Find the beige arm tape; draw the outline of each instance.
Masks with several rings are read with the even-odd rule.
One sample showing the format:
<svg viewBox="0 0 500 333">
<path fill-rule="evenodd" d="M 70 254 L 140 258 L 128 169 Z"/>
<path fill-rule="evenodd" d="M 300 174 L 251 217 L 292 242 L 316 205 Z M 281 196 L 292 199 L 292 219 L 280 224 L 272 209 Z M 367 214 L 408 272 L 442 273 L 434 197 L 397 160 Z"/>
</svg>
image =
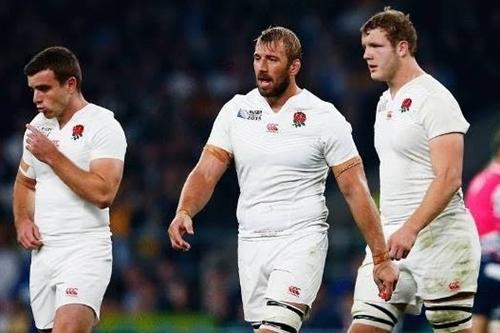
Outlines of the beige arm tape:
<svg viewBox="0 0 500 333">
<path fill-rule="evenodd" d="M 342 173 L 355 166 L 360 165 L 362 164 L 362 160 L 360 156 L 356 156 L 338 165 L 333 166 L 332 169 L 333 172 L 335 177 L 338 178 Z"/>
<path fill-rule="evenodd" d="M 233 158 L 232 154 L 223 149 L 213 145 L 207 144 L 204 148 L 205 152 L 209 153 L 220 161 L 228 165 L 230 164 Z"/>
</svg>

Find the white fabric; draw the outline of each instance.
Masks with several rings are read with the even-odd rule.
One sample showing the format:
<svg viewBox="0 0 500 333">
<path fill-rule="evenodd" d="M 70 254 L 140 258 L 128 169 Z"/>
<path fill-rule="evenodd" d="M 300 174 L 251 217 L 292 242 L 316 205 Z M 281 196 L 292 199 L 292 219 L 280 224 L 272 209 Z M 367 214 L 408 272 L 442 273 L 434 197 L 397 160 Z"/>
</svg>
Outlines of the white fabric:
<svg viewBox="0 0 500 333">
<path fill-rule="evenodd" d="M 294 328 L 298 333 L 302 324 L 302 317 L 294 311 L 290 309 L 283 306 L 275 305 L 266 305 L 265 311 L 265 315 L 263 319 L 263 324 L 259 327 L 262 329 L 268 329 L 272 331 L 279 332 L 287 333 L 271 323 L 284 324 Z M 295 308 L 297 311 L 302 312 L 299 308 Z M 270 325 L 266 325 L 265 321 L 270 323 Z M 294 306 L 288 305 L 290 307 Z"/>
<path fill-rule="evenodd" d="M 449 301 L 435 302 L 425 302 L 426 311 L 425 312 L 426 318 L 433 327 L 435 333 L 446 333 L 461 332 L 472 327 L 472 314 L 467 310 L 472 310 L 474 302 L 474 297 L 470 295 L 470 298 Z M 458 309 L 436 310 L 431 308 L 441 307 L 445 307 L 447 306 L 462 308 L 463 310 Z M 448 327 L 443 327 L 454 323 L 459 323 Z"/>
<path fill-rule="evenodd" d="M 238 264 L 243 306 L 245 320 L 251 322 L 260 322 L 266 318 L 266 300 L 312 305 L 321 284 L 326 256 L 328 248 L 328 238 L 326 232 L 303 235 L 255 239 L 240 239 L 238 246 Z"/>
<path fill-rule="evenodd" d="M 460 292 L 475 292 L 477 288 L 477 280 L 480 262 L 480 246 L 475 226 L 469 213 L 465 209 L 462 213 L 452 214 L 438 218 L 420 232 L 416 242 L 406 259 L 394 262 L 400 267 L 400 276 L 391 300 L 387 303 L 378 297 L 378 290 L 373 280 L 372 253 L 366 247 L 366 257 L 358 272 L 354 296 L 355 302 L 369 302 L 385 307 L 386 304 L 408 304 L 404 312 L 412 314 L 419 314 L 424 300 L 432 300 L 449 297 Z M 384 225 L 384 234 L 386 239 L 400 227 L 397 225 Z"/>
<path fill-rule="evenodd" d="M 412 80 L 399 89 L 393 99 L 388 90 L 384 92 L 379 101 L 377 108 L 375 127 L 375 145 L 380 161 L 380 204 L 383 223 L 399 224 L 404 223 L 420 204 L 428 187 L 435 177 L 432 168 L 429 144 L 430 140 L 440 135 L 453 132 L 466 133 L 469 125 L 463 116 L 458 104 L 450 92 L 430 75 L 424 74 Z M 461 188 L 454 196 L 443 214 L 462 210 L 464 206 Z M 402 107 L 406 99 L 411 99 L 411 105 L 407 110 Z"/>
<path fill-rule="evenodd" d="M 44 244 L 56 239 L 75 239 L 110 236 L 109 221 L 109 210 L 99 208 L 81 198 L 66 185 L 61 180 L 48 165 L 37 160 L 26 148 L 26 133 L 23 145 L 23 161 L 33 169 L 36 179 L 35 204 L 35 223 L 39 228 Z M 126 149 L 126 139 L 122 128 L 111 111 L 93 104 L 89 104 L 74 114 L 67 124 L 60 130 L 57 119 L 47 119 L 41 112 L 30 123 L 45 134 L 59 149 L 66 156 L 79 167 L 85 170 L 89 170 L 90 162 L 95 159 L 104 158 L 111 158 L 123 161 Z M 83 125 L 83 131 L 81 136 L 73 135 L 77 125 Z"/>
<path fill-rule="evenodd" d="M 296 232 L 320 231 L 327 230 L 326 220 L 328 213 L 325 203 L 324 190 L 329 167 L 338 165 L 358 155 L 351 133 L 351 126 L 332 104 L 324 102 L 305 89 L 288 100 L 279 112 L 275 113 L 255 88 L 246 95 L 237 95 L 224 106 L 218 115 L 207 143 L 221 148 L 232 154 L 234 158 L 240 189 L 237 213 L 240 238 L 250 237 L 282 236 Z M 307 115 L 303 126 L 294 126 L 294 115 L 297 111 Z"/>
<path fill-rule="evenodd" d="M 110 280 L 112 268 L 111 239 L 97 239 L 92 241 L 78 242 L 70 240 L 58 241 L 43 245 L 39 250 L 32 251 L 32 258 L 30 272 L 30 292 L 31 304 L 36 327 L 40 329 L 47 329 L 52 328 L 56 310 L 62 305 L 71 304 L 81 304 L 86 305 L 93 309 L 97 320 L 99 319 L 100 309 L 104 294 Z"/>
</svg>

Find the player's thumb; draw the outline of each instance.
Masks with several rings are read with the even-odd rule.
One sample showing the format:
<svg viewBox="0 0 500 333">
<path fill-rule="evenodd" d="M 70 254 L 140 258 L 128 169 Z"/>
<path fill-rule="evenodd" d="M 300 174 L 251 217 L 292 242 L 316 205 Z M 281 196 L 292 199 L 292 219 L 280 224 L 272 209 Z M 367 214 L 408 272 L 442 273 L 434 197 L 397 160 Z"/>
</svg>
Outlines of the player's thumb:
<svg viewBox="0 0 500 333">
<path fill-rule="evenodd" d="M 33 227 L 33 234 L 37 240 L 41 240 L 41 235 L 37 226 L 35 224 Z"/>
<path fill-rule="evenodd" d="M 193 235 L 194 233 L 194 231 L 192 221 L 191 219 L 187 219 L 189 220 L 185 220 L 185 224 L 184 225 L 187 233 Z"/>
</svg>

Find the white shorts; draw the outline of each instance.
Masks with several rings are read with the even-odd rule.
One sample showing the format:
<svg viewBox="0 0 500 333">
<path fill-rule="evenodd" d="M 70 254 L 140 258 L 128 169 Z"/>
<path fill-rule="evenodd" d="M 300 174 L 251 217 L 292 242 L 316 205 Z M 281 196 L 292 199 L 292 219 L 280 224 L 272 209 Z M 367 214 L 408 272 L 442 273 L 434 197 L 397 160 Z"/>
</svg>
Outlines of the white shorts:
<svg viewBox="0 0 500 333">
<path fill-rule="evenodd" d="M 414 245 L 407 258 L 394 262 L 400 266 L 400 276 L 396 288 L 389 303 L 394 304 L 408 304 L 404 312 L 412 314 L 419 314 L 424 300 L 434 300 L 448 297 L 461 292 L 475 292 L 477 288 L 477 281 L 480 263 L 480 245 L 476 227 L 472 218 L 468 212 L 459 212 L 441 217 L 434 221 L 420 232 Z M 358 303 L 368 302 L 383 306 L 385 302 L 378 296 L 378 290 L 373 280 L 372 272 L 373 268 L 371 254 L 367 249 L 367 254 L 358 272 L 354 296 L 355 305 L 352 310 L 360 308 Z M 398 225 L 388 225 L 383 227 L 386 239 L 401 226 Z"/>
<path fill-rule="evenodd" d="M 302 235 L 295 235 L 283 237 L 258 239 L 239 239 L 238 248 L 238 263 L 244 313 L 245 320 L 251 322 L 258 322 L 263 320 L 266 302 L 269 298 L 278 301 L 306 304 L 311 306 L 321 285 L 328 245 L 328 239 L 326 231 Z"/>
<path fill-rule="evenodd" d="M 96 317 L 96 323 L 99 318 L 100 308 L 104 294 L 110 280 L 112 268 L 111 239 L 97 239 L 90 241 L 66 241 L 51 245 L 44 244 L 39 250 L 32 251 L 30 275 L 30 296 L 35 324 L 38 329 L 49 329 L 53 327 L 55 312 L 61 306 L 68 304 L 84 304 L 93 309 Z"/>
</svg>

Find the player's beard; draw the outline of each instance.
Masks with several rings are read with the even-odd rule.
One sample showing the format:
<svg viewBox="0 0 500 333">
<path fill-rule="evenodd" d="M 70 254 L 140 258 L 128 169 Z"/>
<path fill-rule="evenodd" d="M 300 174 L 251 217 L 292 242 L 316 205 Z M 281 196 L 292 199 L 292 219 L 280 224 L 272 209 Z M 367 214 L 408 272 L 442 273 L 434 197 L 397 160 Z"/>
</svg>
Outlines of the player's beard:
<svg viewBox="0 0 500 333">
<path fill-rule="evenodd" d="M 276 80 L 276 84 L 273 86 L 271 90 L 267 91 L 266 91 L 260 88 L 258 84 L 258 79 L 257 82 L 257 87 L 259 91 L 259 92 L 263 97 L 270 98 L 278 97 L 282 95 L 287 89 L 290 83 L 290 79 L 288 75 L 285 73 L 286 74 L 281 77 L 280 77 Z"/>
</svg>

